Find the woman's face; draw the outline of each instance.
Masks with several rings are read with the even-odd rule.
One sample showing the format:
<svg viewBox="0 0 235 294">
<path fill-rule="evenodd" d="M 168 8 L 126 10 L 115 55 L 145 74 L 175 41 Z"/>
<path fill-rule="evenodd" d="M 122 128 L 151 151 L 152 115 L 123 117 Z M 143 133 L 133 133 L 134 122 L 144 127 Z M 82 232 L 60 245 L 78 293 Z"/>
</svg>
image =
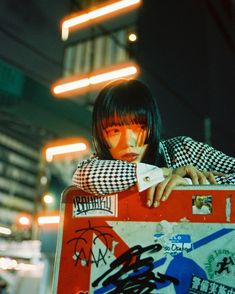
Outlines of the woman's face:
<svg viewBox="0 0 235 294">
<path fill-rule="evenodd" d="M 109 147 L 110 153 L 113 159 L 122 160 L 135 163 L 140 162 L 142 160 L 147 148 L 147 144 L 145 142 L 148 130 L 147 131 L 146 127 L 140 124 L 131 124 L 129 125 L 118 125 L 107 127 L 104 131 L 104 136 Z"/>
</svg>

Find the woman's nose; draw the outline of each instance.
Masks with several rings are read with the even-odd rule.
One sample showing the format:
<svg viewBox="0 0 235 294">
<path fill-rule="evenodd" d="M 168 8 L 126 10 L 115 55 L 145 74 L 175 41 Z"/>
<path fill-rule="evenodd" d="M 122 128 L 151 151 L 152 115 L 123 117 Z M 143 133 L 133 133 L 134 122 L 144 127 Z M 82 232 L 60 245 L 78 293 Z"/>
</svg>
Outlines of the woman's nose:
<svg viewBox="0 0 235 294">
<path fill-rule="evenodd" d="M 134 132 L 132 132 L 134 131 L 130 129 L 126 129 L 123 133 L 123 143 L 127 146 L 132 147 L 136 146 L 136 137 Z"/>
</svg>

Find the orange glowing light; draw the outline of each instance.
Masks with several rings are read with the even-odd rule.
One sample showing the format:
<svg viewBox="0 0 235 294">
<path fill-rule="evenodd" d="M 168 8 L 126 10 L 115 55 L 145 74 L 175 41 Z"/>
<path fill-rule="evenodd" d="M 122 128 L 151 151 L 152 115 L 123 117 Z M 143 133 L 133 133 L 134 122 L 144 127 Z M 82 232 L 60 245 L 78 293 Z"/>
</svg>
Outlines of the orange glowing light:
<svg viewBox="0 0 235 294">
<path fill-rule="evenodd" d="M 31 220 L 27 217 L 25 216 L 21 216 L 19 219 L 19 223 L 24 226 L 29 226 L 31 224 Z"/>
<path fill-rule="evenodd" d="M 38 217 L 38 223 L 39 225 L 54 224 L 58 224 L 60 221 L 60 216 L 58 215 L 54 215 L 56 216 L 42 216 Z"/>
<path fill-rule="evenodd" d="M 52 93 L 56 96 L 64 97 L 68 96 L 72 96 L 76 94 L 81 93 L 84 88 L 88 86 L 94 87 L 95 85 L 110 81 L 115 79 L 127 77 L 134 77 L 139 73 L 139 69 L 137 65 L 133 63 L 125 63 L 127 64 L 117 65 L 111 67 L 96 71 L 92 73 L 84 79 L 84 76 L 74 76 L 60 80 L 53 85 L 52 86 Z M 83 84 L 84 80 L 88 81 Z"/>
<path fill-rule="evenodd" d="M 114 15 L 123 13 L 128 11 L 129 10 L 137 8 L 141 3 L 141 0 L 121 0 L 119 1 L 110 1 L 104 5 L 104 4 L 99 5 L 97 8 L 90 10 L 83 11 L 83 13 L 75 14 L 68 16 L 63 20 L 62 21 L 62 38 L 63 40 L 67 40 L 71 29 L 75 30 L 95 22 L 98 22 L 105 19 L 113 17 Z"/>
<path fill-rule="evenodd" d="M 88 153 L 89 148 L 89 144 L 88 141 L 83 138 L 64 138 L 66 139 L 61 139 L 52 141 L 45 145 L 43 149 L 43 154 L 48 162 L 52 162 L 53 160 L 57 160 L 67 158 L 73 158 L 84 153 Z"/>
<path fill-rule="evenodd" d="M 21 227 L 25 227 L 27 228 L 31 227 L 33 220 L 33 216 L 29 214 L 26 212 L 21 212 L 23 213 L 19 213 L 16 217 L 16 224 Z"/>
</svg>

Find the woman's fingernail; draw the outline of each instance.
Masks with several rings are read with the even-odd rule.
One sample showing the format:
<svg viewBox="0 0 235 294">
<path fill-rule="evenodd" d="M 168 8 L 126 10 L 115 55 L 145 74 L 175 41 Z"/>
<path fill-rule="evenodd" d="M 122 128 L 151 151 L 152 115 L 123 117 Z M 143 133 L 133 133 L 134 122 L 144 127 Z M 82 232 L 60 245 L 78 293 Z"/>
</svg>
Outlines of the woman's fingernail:
<svg viewBox="0 0 235 294">
<path fill-rule="evenodd" d="M 147 206 L 150 207 L 151 205 L 151 201 L 149 199 L 147 202 Z"/>
<path fill-rule="evenodd" d="M 154 202 L 154 207 L 158 207 L 159 206 L 159 202 L 157 201 Z"/>
<path fill-rule="evenodd" d="M 167 197 L 166 199 L 166 196 L 163 196 L 162 199 L 162 201 L 166 201 Z"/>
</svg>

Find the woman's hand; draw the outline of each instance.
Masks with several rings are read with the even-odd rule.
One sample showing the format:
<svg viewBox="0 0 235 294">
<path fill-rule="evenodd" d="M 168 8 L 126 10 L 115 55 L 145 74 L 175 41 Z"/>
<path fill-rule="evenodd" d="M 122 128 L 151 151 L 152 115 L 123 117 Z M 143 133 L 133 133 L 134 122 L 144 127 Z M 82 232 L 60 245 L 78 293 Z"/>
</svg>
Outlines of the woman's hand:
<svg viewBox="0 0 235 294">
<path fill-rule="evenodd" d="M 223 176 L 225 174 L 214 172 L 200 171 L 193 166 L 189 165 L 174 169 L 166 168 L 162 168 L 165 178 L 166 179 L 157 185 L 152 187 L 147 190 L 147 206 L 151 207 L 152 206 L 157 207 L 160 205 L 160 201 L 166 201 L 173 189 L 177 186 L 184 185 L 188 185 L 188 181 L 184 178 L 189 178 L 192 180 L 192 184 L 196 185 L 201 184 L 217 184 L 215 179 L 215 175 L 219 175 Z"/>
<path fill-rule="evenodd" d="M 192 180 L 192 184 L 196 185 L 201 184 L 217 184 L 215 177 L 216 175 L 225 176 L 223 173 L 220 173 L 212 171 L 200 171 L 192 165 L 188 165 L 186 166 L 180 167 L 172 170 L 172 174 L 176 174 L 181 176 L 182 177 L 186 177 L 191 179 Z"/>
<path fill-rule="evenodd" d="M 176 174 L 172 174 L 160 183 L 158 185 L 150 187 L 147 191 L 147 206 L 150 207 L 153 205 L 154 207 L 158 207 L 160 205 L 160 201 L 166 201 L 168 198 L 173 189 L 177 186 L 183 185 L 187 185 L 188 183 L 184 178 Z"/>
</svg>

